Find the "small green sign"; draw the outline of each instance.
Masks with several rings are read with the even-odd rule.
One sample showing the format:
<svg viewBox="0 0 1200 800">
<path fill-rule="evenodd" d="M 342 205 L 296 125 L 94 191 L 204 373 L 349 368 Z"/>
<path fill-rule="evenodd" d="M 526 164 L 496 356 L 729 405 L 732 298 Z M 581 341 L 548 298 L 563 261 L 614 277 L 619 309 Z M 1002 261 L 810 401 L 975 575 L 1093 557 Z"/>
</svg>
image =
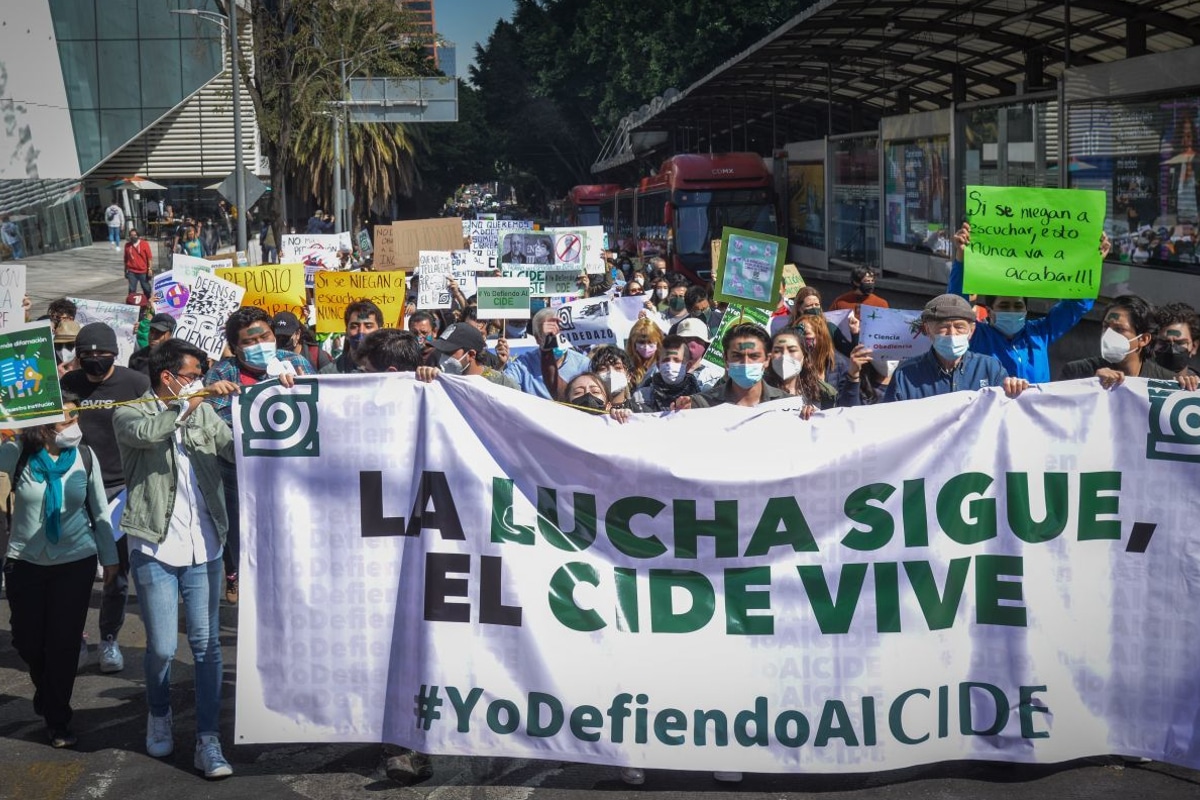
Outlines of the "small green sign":
<svg viewBox="0 0 1200 800">
<path fill-rule="evenodd" d="M 530 312 L 531 287 L 528 278 L 479 278 L 477 289 L 478 319 L 530 319 Z"/>
<path fill-rule="evenodd" d="M 14 429 L 63 421 L 61 392 L 54 350 L 54 334 L 49 320 L 15 326 L 0 334 L 0 427 Z"/>
<path fill-rule="evenodd" d="M 1100 244 L 1106 207 L 1106 197 L 1104 191 L 1010 187 L 967 186 L 966 216 L 971 227 L 970 244 L 964 255 L 964 291 L 969 294 L 1075 299 L 1094 299 L 1099 295 L 1102 261 Z"/>
</svg>

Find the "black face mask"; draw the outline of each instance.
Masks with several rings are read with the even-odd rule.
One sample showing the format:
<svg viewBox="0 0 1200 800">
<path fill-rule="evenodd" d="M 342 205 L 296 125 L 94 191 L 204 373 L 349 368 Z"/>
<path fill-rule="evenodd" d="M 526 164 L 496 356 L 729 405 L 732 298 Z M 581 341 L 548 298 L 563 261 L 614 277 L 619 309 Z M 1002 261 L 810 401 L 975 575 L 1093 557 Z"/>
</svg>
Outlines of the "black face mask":
<svg viewBox="0 0 1200 800">
<path fill-rule="evenodd" d="M 1156 363 L 1174 373 L 1182 372 L 1188 365 L 1190 361 L 1190 354 L 1187 348 L 1181 345 L 1163 343 L 1155 354 Z"/>
<path fill-rule="evenodd" d="M 81 368 L 86 374 L 97 377 L 106 375 L 113 366 L 115 362 L 115 356 L 91 356 L 80 359 Z"/>
<path fill-rule="evenodd" d="M 864 296 L 873 294 L 875 288 L 875 284 L 861 284 L 860 287 L 860 293 L 864 295 Z"/>
<path fill-rule="evenodd" d="M 605 404 L 602 399 L 592 394 L 587 394 L 573 401 L 574 405 L 596 411 L 603 411 Z"/>
</svg>

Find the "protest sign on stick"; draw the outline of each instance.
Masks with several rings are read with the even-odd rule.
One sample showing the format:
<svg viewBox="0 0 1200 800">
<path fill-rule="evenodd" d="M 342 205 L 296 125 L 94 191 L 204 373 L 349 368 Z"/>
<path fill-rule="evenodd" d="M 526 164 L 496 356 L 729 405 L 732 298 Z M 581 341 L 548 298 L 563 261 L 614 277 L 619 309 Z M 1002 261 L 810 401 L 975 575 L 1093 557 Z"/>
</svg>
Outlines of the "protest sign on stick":
<svg viewBox="0 0 1200 800">
<path fill-rule="evenodd" d="M 787 240 L 776 236 L 726 227 L 722 234 L 718 267 L 714 274 L 714 300 L 772 310 L 778 305 L 781 279 L 787 247 Z"/>
<path fill-rule="evenodd" d="M 531 291 L 528 280 L 521 278 L 479 278 L 477 290 L 478 319 L 529 319 Z"/>
<path fill-rule="evenodd" d="M 462 220 L 458 218 L 437 218 L 434 219 L 409 220 L 392 223 L 392 233 L 396 255 L 395 268 L 406 270 L 412 270 L 420 265 L 420 251 L 449 251 L 463 249 L 463 233 Z"/>
<path fill-rule="evenodd" d="M 1099 248 L 1107 202 L 1105 192 L 1092 190 L 1013 187 L 967 186 L 966 214 L 971 227 L 971 242 L 964 255 L 964 292 L 969 294 L 1074 299 L 1095 299 L 1100 289 L 1102 260 Z"/>
</svg>

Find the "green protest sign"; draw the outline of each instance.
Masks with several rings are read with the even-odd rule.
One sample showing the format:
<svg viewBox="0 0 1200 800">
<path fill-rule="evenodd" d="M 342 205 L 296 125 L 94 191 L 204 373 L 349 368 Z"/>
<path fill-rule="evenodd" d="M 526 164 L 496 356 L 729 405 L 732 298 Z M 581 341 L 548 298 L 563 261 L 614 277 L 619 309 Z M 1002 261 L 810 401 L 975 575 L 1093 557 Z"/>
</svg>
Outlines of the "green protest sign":
<svg viewBox="0 0 1200 800">
<path fill-rule="evenodd" d="M 787 239 L 756 232 L 725 227 L 722 234 L 719 260 L 714 279 L 714 300 L 724 302 L 773 310 L 778 305 L 781 280 L 787 248 Z"/>
<path fill-rule="evenodd" d="M 725 364 L 723 356 L 722 341 L 725 334 L 732 326 L 743 322 L 756 324 L 769 331 L 769 316 L 768 312 L 760 308 L 730 304 L 727 308 L 704 356 L 704 360 L 723 368 Z"/>
<path fill-rule="evenodd" d="M 14 327 L 0 334 L 0 427 L 15 429 L 62 421 L 62 401 L 53 341 L 53 330 L 49 320 Z"/>
<path fill-rule="evenodd" d="M 530 319 L 530 309 L 531 287 L 527 278 L 479 278 L 477 289 L 478 319 Z"/>
<path fill-rule="evenodd" d="M 964 292 L 971 294 L 1077 299 L 1094 299 L 1099 294 L 1102 260 L 1099 249 L 1107 198 L 1103 191 L 1009 187 L 967 186 L 966 212 L 971 228 L 970 244 L 964 255 Z"/>
</svg>

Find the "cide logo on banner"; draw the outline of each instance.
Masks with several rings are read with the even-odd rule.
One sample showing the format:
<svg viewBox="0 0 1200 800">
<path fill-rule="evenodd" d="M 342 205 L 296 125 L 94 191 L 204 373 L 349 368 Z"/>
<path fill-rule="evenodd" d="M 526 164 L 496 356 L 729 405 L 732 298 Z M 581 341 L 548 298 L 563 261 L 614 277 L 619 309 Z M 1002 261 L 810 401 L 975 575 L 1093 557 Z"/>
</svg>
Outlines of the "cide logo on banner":
<svg viewBox="0 0 1200 800">
<path fill-rule="evenodd" d="M 319 457 L 318 408 L 319 385 L 314 381 L 298 381 L 292 389 L 286 389 L 277 383 L 259 384 L 245 389 L 239 399 L 243 456 L 278 457 L 296 456 L 303 457 Z"/>
<path fill-rule="evenodd" d="M 1184 391 L 1174 382 L 1151 380 L 1149 384 L 1149 431 L 1147 439 L 1147 459 L 1200 463 L 1200 397 L 1197 393 Z"/>
</svg>

